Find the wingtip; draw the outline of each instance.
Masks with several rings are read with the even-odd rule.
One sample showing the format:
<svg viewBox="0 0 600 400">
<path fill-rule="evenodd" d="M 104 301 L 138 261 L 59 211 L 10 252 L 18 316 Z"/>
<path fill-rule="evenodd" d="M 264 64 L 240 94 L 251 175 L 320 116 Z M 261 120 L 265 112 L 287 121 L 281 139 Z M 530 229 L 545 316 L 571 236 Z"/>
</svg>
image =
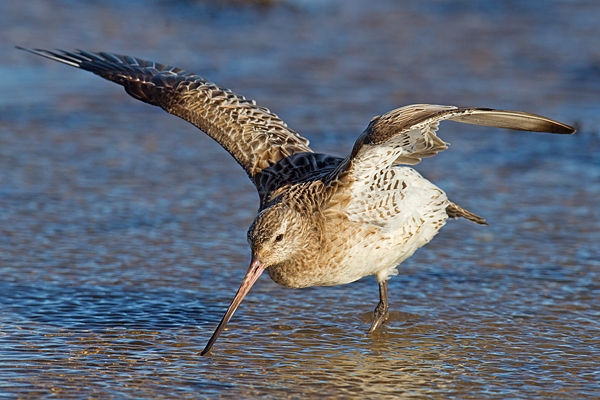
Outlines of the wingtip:
<svg viewBox="0 0 600 400">
<path fill-rule="evenodd" d="M 80 62 L 75 58 L 71 57 L 70 53 L 62 50 L 56 50 L 52 51 L 41 49 L 34 48 L 34 49 L 18 46 L 14 46 L 18 49 L 49 59 L 68 65 L 78 68 L 80 68 Z"/>
<path fill-rule="evenodd" d="M 555 120 L 546 119 L 544 127 L 544 131 L 549 133 L 560 134 L 573 134 L 577 131 L 574 127 Z"/>
<path fill-rule="evenodd" d="M 21 46 L 15 45 L 15 48 L 19 50 L 25 51 L 30 53 L 33 54 L 47 58 L 50 58 L 46 51 L 42 49 L 30 48 L 23 47 Z"/>
<path fill-rule="evenodd" d="M 36 54 L 42 53 L 46 52 L 46 50 L 37 48 L 32 48 L 24 47 L 17 45 L 15 45 L 15 48 L 21 50 Z"/>
<path fill-rule="evenodd" d="M 567 125 L 565 125 L 565 131 L 559 133 L 568 134 L 575 134 L 577 131 L 578 130 L 574 127 Z"/>
<path fill-rule="evenodd" d="M 29 48 L 24 47 L 17 45 L 15 45 L 15 47 L 16 49 L 32 53 L 34 53 L 34 50 Z"/>
<path fill-rule="evenodd" d="M 576 132 L 575 128 L 571 126 L 555 120 L 539 115 L 520 111 L 506 110 L 500 110 L 485 108 L 474 108 L 460 107 L 462 112 L 451 117 L 450 119 L 459 122 L 470 124 L 516 130 L 520 131 L 543 132 L 555 134 L 572 134 Z"/>
</svg>

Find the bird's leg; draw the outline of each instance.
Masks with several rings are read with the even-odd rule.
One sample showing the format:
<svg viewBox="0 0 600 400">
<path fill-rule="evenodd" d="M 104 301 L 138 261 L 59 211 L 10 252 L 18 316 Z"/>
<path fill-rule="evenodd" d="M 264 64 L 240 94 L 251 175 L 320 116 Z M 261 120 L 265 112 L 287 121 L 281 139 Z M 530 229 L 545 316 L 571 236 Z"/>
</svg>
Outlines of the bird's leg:
<svg viewBox="0 0 600 400">
<path fill-rule="evenodd" d="M 374 319 L 372 324 L 368 332 L 369 334 L 375 332 L 381 324 L 387 320 L 389 315 L 388 290 L 388 282 L 389 281 L 385 280 L 379 283 L 379 288 L 380 300 L 377 306 L 374 311 Z"/>
</svg>

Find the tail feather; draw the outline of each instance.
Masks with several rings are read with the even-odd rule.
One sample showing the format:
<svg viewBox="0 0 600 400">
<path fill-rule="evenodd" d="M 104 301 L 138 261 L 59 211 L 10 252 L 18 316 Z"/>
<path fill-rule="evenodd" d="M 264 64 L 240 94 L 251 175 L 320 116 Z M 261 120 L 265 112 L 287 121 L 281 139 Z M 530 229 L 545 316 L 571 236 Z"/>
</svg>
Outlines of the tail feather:
<svg viewBox="0 0 600 400">
<path fill-rule="evenodd" d="M 447 206 L 446 211 L 450 218 L 457 218 L 462 217 L 467 219 L 475 223 L 482 225 L 489 225 L 484 218 L 481 217 L 453 203 L 451 203 Z"/>
</svg>

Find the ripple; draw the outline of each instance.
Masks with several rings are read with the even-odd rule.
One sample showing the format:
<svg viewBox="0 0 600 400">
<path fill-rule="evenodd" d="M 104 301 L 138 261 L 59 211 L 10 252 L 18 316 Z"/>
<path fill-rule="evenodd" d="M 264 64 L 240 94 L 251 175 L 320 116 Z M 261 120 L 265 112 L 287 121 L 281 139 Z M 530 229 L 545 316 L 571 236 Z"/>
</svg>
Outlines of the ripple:
<svg viewBox="0 0 600 400">
<path fill-rule="evenodd" d="M 365 2 L 361 0 L 317 2 L 283 0 L 268 7 L 211 5 L 206 2 L 145 2 L 145 6 L 87 1 L 73 8 L 70 1 L 35 0 L 27 8 L 10 1 L 0 3 L 1 37 L 6 44 L 115 51 L 178 64 L 258 100 L 312 140 L 315 150 L 345 155 L 371 116 L 408 103 L 445 103 L 523 109 L 580 125 L 578 134 L 572 137 L 496 131 L 449 124 L 443 127 L 443 139 L 452 143 L 450 150 L 418 165 L 418 170 L 446 190 L 454 201 L 485 217 L 492 225 L 486 229 L 460 221 L 449 223 L 435 240 L 400 267 L 400 274 L 390 281 L 390 318 L 378 333 L 366 335 L 378 298 L 377 283 L 370 277 L 346 286 L 289 290 L 261 277 L 207 358 L 199 356 L 240 283 L 249 259 L 245 233 L 258 204 L 254 188 L 233 160 L 216 144 L 183 122 L 129 98 L 122 90 L 93 76 L 41 61 L 8 47 L 0 48 L 0 201 L 0 382 L 4 394 L 17 398 L 403 398 L 600 398 L 598 359 L 600 355 L 600 252 L 598 248 L 600 180 L 597 49 L 591 38 L 600 37 L 597 2 L 497 2 Z"/>
</svg>

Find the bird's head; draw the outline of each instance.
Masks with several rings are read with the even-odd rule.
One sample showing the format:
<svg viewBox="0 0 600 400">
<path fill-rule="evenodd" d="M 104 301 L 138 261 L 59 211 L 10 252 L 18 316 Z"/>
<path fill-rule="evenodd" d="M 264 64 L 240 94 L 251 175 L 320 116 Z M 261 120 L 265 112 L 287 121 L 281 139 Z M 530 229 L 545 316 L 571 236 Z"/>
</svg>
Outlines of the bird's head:
<svg viewBox="0 0 600 400">
<path fill-rule="evenodd" d="M 291 261 L 306 249 L 308 245 L 310 227 L 309 220 L 305 218 L 296 210 L 283 203 L 278 203 L 259 213 L 250 227 L 247 236 L 252 252 L 253 260 L 260 262 L 265 268 Z"/>
<path fill-rule="evenodd" d="M 252 252 L 252 260 L 248 270 L 232 302 L 203 352 L 202 356 L 208 352 L 248 292 L 264 270 L 270 267 L 288 262 L 299 256 L 317 242 L 314 237 L 316 231 L 310 222 L 311 218 L 305 218 L 301 212 L 281 202 L 279 202 L 260 212 L 248 230 L 248 239 Z"/>
</svg>

